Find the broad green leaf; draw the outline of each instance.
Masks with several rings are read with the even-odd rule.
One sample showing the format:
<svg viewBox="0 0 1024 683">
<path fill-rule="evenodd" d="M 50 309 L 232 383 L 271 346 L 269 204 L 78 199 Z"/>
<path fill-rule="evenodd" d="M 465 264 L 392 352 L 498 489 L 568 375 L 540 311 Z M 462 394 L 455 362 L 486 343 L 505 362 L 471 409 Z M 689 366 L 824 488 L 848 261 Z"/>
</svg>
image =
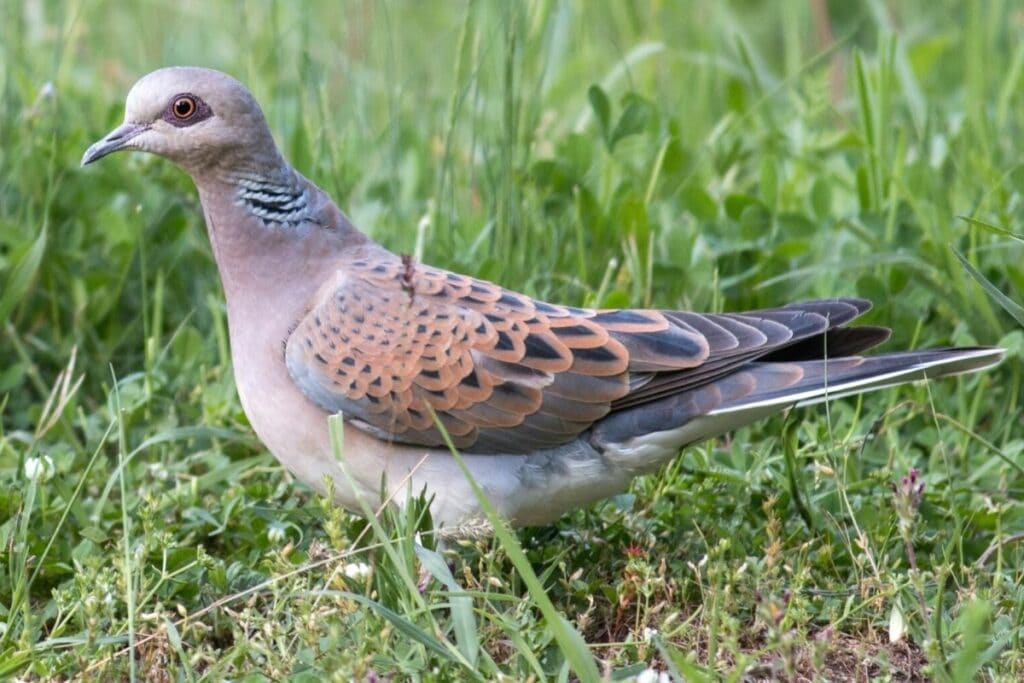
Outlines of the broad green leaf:
<svg viewBox="0 0 1024 683">
<path fill-rule="evenodd" d="M 614 148 L 619 141 L 625 138 L 642 132 L 655 115 L 653 105 L 646 99 L 634 94 L 628 94 L 624 100 L 623 111 L 610 138 L 610 147 Z"/>
<path fill-rule="evenodd" d="M 607 144 L 609 139 L 611 108 L 610 102 L 606 94 L 599 85 L 595 84 L 588 89 L 588 98 L 592 108 L 600 124 L 602 135 Z"/>
</svg>

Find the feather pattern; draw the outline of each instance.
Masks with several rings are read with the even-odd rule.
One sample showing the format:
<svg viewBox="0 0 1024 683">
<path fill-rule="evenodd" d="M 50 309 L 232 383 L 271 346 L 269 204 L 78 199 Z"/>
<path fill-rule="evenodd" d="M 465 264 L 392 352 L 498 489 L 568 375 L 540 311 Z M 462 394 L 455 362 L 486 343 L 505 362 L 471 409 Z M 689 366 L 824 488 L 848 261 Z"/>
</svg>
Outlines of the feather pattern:
<svg viewBox="0 0 1024 683">
<path fill-rule="evenodd" d="M 285 344 L 285 360 L 291 376 L 302 391 L 325 410 L 344 413 L 352 423 L 381 438 L 415 445 L 440 446 L 444 439 L 434 423 L 435 414 L 458 447 L 474 453 L 526 453 L 570 442 L 609 414 L 694 389 L 730 374 L 753 360 L 810 339 L 825 340 L 824 334 L 867 310 L 868 303 L 858 300 L 820 301 L 742 314 L 698 314 L 679 311 L 582 309 L 544 303 L 484 281 L 417 264 L 377 248 L 341 263 L 335 278 L 322 289 Z"/>
<path fill-rule="evenodd" d="M 275 182 L 254 176 L 238 175 L 233 180 L 236 187 L 236 203 L 244 208 L 267 224 L 282 224 L 295 226 L 311 219 L 308 196 L 304 188 L 300 187 L 298 183 L 290 184 Z"/>
</svg>

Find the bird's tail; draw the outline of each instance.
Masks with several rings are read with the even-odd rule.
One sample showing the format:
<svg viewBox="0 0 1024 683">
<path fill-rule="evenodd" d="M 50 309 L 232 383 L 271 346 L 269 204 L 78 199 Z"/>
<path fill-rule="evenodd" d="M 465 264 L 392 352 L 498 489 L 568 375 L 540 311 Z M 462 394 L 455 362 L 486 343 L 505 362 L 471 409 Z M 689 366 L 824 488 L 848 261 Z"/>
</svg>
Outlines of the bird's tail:
<svg viewBox="0 0 1024 683">
<path fill-rule="evenodd" d="M 789 407 L 804 406 L 909 382 L 972 372 L 994 365 L 1002 359 L 1004 351 L 998 348 L 973 347 L 900 352 L 867 357 L 854 356 L 829 359 L 789 361 L 757 361 L 749 363 L 736 372 L 699 387 L 611 414 L 593 428 L 591 443 L 600 450 L 625 458 L 636 458 L 637 466 L 654 465 L 676 453 L 680 447 L 727 432 Z"/>
</svg>

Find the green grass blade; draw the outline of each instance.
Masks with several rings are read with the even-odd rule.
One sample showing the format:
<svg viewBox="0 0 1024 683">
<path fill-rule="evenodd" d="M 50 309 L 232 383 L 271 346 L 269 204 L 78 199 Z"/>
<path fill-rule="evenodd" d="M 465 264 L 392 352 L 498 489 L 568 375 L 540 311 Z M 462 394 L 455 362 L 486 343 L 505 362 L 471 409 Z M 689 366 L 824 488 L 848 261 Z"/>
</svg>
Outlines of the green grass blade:
<svg viewBox="0 0 1024 683">
<path fill-rule="evenodd" d="M 417 556 L 425 569 L 448 589 L 454 632 L 459 649 L 471 666 L 475 667 L 480 653 L 480 644 L 476 621 L 473 611 L 472 598 L 467 595 L 455 595 L 462 591 L 448 567 L 443 557 L 436 552 L 417 544 L 414 548 Z"/>
<path fill-rule="evenodd" d="M 1021 325 L 1024 326 L 1024 308 L 1009 298 L 971 264 L 961 252 L 951 245 L 952 250 L 961 264 L 971 277 L 1008 313 Z"/>
<path fill-rule="evenodd" d="M 455 447 L 440 420 L 434 415 L 435 424 L 442 434 L 448 448 L 471 487 L 500 544 L 519 574 L 527 588 L 530 598 L 543 615 L 567 662 L 579 679 L 585 683 L 601 681 L 601 677 L 595 661 L 581 634 L 558 612 L 534 571 L 520 545 L 469 470 L 462 456 Z"/>
<path fill-rule="evenodd" d="M 1019 234 L 996 225 L 967 216 L 962 215 L 958 217 L 972 225 L 994 234 L 1008 237 L 1019 242 L 1024 243 L 1024 234 Z"/>
<path fill-rule="evenodd" d="M 48 230 L 45 223 L 39 234 L 30 247 L 13 268 L 9 278 L 0 289 L 0 323 L 6 321 L 16 305 L 20 303 L 27 293 L 38 270 L 46 247 Z"/>
<path fill-rule="evenodd" d="M 370 609 L 389 622 L 401 633 L 412 640 L 422 645 L 429 651 L 447 661 L 465 666 L 464 662 L 457 657 L 441 642 L 399 614 L 374 600 L 366 596 L 346 591 L 329 590 L 321 592 L 326 596 L 339 597 L 353 601 Z"/>
</svg>

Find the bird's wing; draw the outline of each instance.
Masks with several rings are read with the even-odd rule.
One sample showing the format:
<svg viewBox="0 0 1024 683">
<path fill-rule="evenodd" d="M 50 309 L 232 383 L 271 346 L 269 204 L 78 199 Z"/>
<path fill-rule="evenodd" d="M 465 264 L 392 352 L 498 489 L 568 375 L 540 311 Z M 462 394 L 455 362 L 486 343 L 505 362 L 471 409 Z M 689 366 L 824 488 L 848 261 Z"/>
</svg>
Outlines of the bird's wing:
<svg viewBox="0 0 1024 683">
<path fill-rule="evenodd" d="M 444 444 L 431 413 L 435 414 L 457 446 L 472 452 L 526 453 L 567 443 L 617 408 L 635 405 L 705 383 L 757 357 L 845 322 L 867 308 L 859 301 L 816 302 L 809 308 L 782 308 L 745 315 L 701 315 L 650 310 L 589 310 L 547 304 L 482 281 L 413 263 L 389 254 L 347 261 L 321 290 L 286 342 L 285 359 L 292 379 L 309 398 L 329 412 L 342 412 L 353 424 L 383 439 L 430 447 Z"/>
</svg>

